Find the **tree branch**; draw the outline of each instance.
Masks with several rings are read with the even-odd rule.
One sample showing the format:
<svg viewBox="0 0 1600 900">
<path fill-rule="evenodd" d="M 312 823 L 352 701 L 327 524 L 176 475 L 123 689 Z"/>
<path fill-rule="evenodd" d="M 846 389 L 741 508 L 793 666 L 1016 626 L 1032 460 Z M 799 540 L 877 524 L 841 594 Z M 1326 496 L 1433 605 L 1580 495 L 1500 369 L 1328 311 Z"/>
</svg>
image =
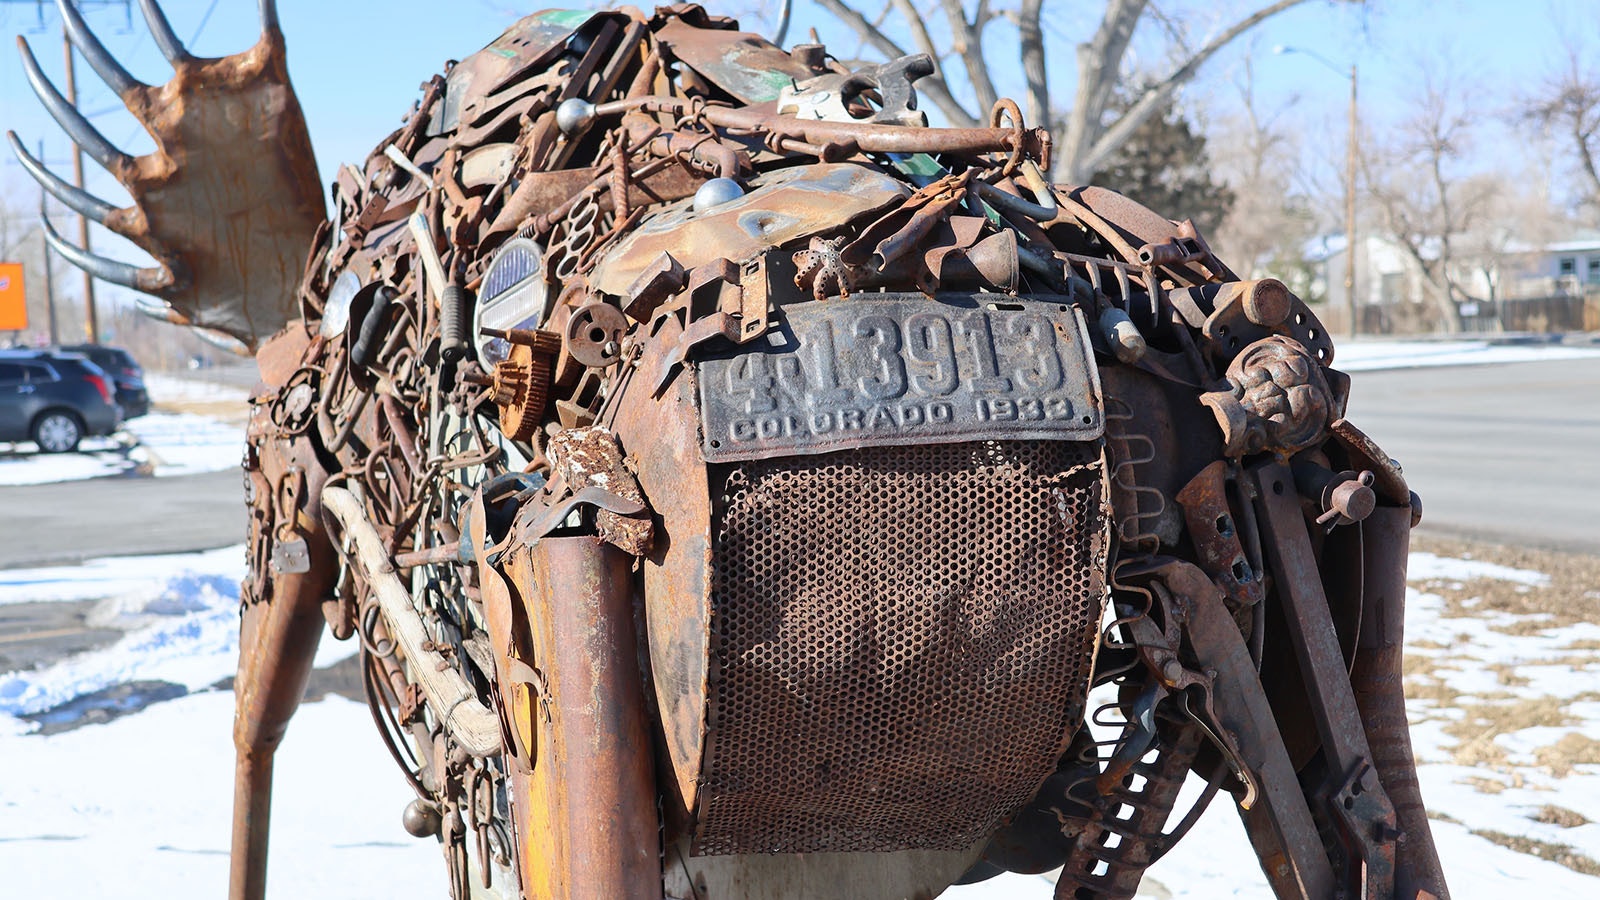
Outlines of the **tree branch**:
<svg viewBox="0 0 1600 900">
<path fill-rule="evenodd" d="M 1306 0 L 1279 0 L 1237 21 L 1191 56 L 1164 80 L 1148 88 L 1116 122 L 1105 128 L 1091 141 L 1081 141 L 1088 149 L 1075 148 L 1079 154 L 1069 159 L 1064 155 L 1062 160 L 1070 181 L 1083 182 L 1152 115 L 1168 102 L 1175 91 L 1194 77 L 1202 65 L 1235 39 L 1266 19 L 1301 3 Z"/>
<path fill-rule="evenodd" d="M 906 51 L 863 16 L 860 12 L 838 0 L 815 0 L 821 7 L 847 26 L 888 60 L 893 60 L 906 55 Z M 950 93 L 944 79 L 932 76 L 919 80 L 916 86 L 918 91 L 932 101 L 953 125 L 960 127 L 974 127 L 979 121 L 961 105 Z"/>
<path fill-rule="evenodd" d="M 941 6 L 944 10 L 949 23 L 955 50 L 963 61 L 969 81 L 973 88 L 981 115 L 987 114 L 998 100 L 998 95 L 991 79 L 983 55 L 981 29 L 990 17 L 988 10 L 988 0 L 981 0 L 972 22 L 967 22 L 961 0 L 941 0 Z"/>
<path fill-rule="evenodd" d="M 1027 91 L 1026 118 L 1034 125 L 1052 129 L 1050 101 L 1046 66 L 1044 37 L 1041 22 L 1043 0 L 1023 0 L 1016 16 L 1023 70 Z"/>
<path fill-rule="evenodd" d="M 1103 116 L 1119 76 L 1122 61 L 1136 26 L 1147 5 L 1146 0 L 1108 0 L 1103 19 L 1092 41 L 1077 45 L 1078 80 L 1073 107 L 1069 114 L 1064 133 L 1056 143 L 1059 149 L 1057 172 L 1064 174 L 1066 181 L 1079 184 L 1087 183 L 1087 174 L 1078 163 L 1101 132 Z"/>
</svg>

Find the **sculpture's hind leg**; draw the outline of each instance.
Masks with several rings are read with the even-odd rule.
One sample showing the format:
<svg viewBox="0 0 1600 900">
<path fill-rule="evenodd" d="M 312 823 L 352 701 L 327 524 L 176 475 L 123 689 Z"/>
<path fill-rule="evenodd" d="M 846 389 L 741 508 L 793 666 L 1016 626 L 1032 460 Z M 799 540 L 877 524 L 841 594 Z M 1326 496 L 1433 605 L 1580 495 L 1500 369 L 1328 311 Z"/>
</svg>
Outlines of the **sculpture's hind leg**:
<svg viewBox="0 0 1600 900">
<path fill-rule="evenodd" d="M 308 437 L 289 439 L 273 435 L 259 404 L 252 423 L 246 467 L 250 490 L 251 572 L 244 591 L 234 730 L 236 765 L 229 896 L 235 900 L 258 900 L 264 896 L 273 757 L 304 691 L 324 622 L 321 604 L 333 591 L 338 567 L 336 553 L 321 525 L 318 499 L 325 477 Z"/>
</svg>

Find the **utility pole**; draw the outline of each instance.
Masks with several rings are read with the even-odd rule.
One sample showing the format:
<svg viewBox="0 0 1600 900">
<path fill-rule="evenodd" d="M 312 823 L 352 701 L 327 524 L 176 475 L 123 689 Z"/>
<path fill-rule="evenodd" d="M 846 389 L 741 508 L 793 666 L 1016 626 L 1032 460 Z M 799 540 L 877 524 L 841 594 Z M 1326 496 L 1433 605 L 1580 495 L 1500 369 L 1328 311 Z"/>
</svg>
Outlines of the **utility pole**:
<svg viewBox="0 0 1600 900">
<path fill-rule="evenodd" d="M 1358 72 L 1356 64 L 1352 62 L 1349 75 L 1350 89 L 1347 153 L 1346 220 L 1346 235 L 1347 239 L 1345 285 L 1350 338 L 1356 337 L 1359 332 L 1358 310 L 1355 273 L 1357 258 L 1356 225 L 1356 191 L 1358 126 L 1357 109 Z"/>
<path fill-rule="evenodd" d="M 99 344 L 96 310 L 94 278 L 86 270 L 83 274 L 84 284 L 86 341 L 91 344 Z M 77 107 L 77 96 L 75 78 L 75 54 L 63 23 L 62 31 L 65 65 L 65 96 L 70 105 Z M 73 184 L 80 189 L 84 188 L 84 172 L 82 148 L 75 142 L 72 142 Z M 89 222 L 86 216 L 79 215 L 79 245 L 87 252 L 91 251 Z"/>
<path fill-rule="evenodd" d="M 53 284 L 51 249 L 49 243 L 43 240 L 43 231 L 41 236 L 43 271 L 47 309 L 47 316 L 50 344 L 55 347 L 60 344 L 56 301 Z M 47 200 L 47 193 L 41 185 L 39 209 L 41 221 L 48 221 Z M 43 139 L 38 140 L 38 157 L 42 162 L 45 158 Z"/>
</svg>

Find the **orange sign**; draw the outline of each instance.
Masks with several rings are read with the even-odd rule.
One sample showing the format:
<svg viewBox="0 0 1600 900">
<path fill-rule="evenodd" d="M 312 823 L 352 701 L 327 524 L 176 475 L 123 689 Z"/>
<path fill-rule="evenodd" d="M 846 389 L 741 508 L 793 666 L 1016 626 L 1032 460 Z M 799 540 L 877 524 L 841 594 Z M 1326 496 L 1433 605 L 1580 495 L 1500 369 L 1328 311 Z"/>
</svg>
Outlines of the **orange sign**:
<svg viewBox="0 0 1600 900">
<path fill-rule="evenodd" d="M 28 326 L 27 308 L 24 286 L 24 266 L 19 263 L 0 263 L 0 332 L 25 330 Z"/>
</svg>

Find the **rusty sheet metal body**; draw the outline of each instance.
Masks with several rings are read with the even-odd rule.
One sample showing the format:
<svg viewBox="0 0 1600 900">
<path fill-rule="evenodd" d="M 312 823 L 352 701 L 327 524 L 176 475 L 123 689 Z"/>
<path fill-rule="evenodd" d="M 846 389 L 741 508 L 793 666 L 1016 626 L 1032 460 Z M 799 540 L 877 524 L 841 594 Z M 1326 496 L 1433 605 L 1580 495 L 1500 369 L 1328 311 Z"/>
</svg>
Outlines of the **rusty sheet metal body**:
<svg viewBox="0 0 1600 900">
<path fill-rule="evenodd" d="M 1280 281 L 1238 279 L 1194 230 L 1102 188 L 1046 184 L 1050 137 L 1002 100 L 979 129 L 926 128 L 913 84 L 932 64 L 916 56 L 850 71 L 815 44 L 783 50 L 698 7 L 536 13 L 427 83 L 408 120 L 360 165 L 340 168 L 326 223 L 272 2 L 262 3 L 262 42 L 224 60 L 193 60 L 151 3 L 149 27 L 178 76 L 161 89 L 133 82 L 65 3 L 72 40 L 157 138 L 157 152 L 134 161 L 103 140 L 28 63 L 29 78 L 66 131 L 128 187 L 136 205 L 118 211 L 23 160 L 47 188 L 151 252 L 158 264 L 144 270 L 66 249 L 73 262 L 166 301 L 153 311 L 256 348 L 263 382 L 253 398 L 245 472 L 251 529 L 239 671 L 232 897 L 264 896 L 271 767 L 324 625 L 338 639 L 360 638 L 363 682 L 377 729 L 413 795 L 400 824 L 440 843 L 453 897 L 695 897 L 934 896 L 956 880 L 1062 868 L 1058 898 L 1131 898 L 1148 866 L 1181 838 L 1215 795 L 1236 803 L 1269 882 L 1280 898 L 1446 898 L 1407 743 L 1399 653 L 1406 537 L 1421 509 L 1394 462 L 1343 416 L 1350 389 L 1320 322 Z M 1194 810 L 1173 809 L 1188 774 L 1209 784 Z M 1087 710 L 1092 686 L 1113 698 Z"/>
</svg>

